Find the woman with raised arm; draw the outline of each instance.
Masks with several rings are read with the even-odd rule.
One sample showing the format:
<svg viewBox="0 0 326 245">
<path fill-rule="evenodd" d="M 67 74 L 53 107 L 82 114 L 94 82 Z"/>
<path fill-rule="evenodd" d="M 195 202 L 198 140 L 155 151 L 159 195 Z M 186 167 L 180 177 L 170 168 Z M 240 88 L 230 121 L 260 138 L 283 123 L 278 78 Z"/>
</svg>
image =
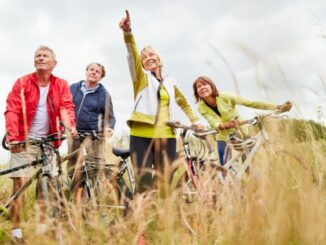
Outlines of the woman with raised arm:
<svg viewBox="0 0 326 245">
<path fill-rule="evenodd" d="M 253 108 L 267 110 L 278 110 L 281 112 L 289 111 L 293 105 L 289 100 L 280 105 L 259 101 L 248 100 L 248 99 L 228 93 L 222 92 L 220 93 L 211 79 L 202 75 L 196 79 L 193 84 L 193 90 L 196 101 L 196 103 L 199 103 L 198 110 L 203 117 L 207 120 L 211 127 L 218 129 L 220 132 L 216 135 L 218 152 L 221 165 L 225 165 L 226 153 L 225 155 L 226 145 L 226 141 L 228 137 L 238 126 L 239 113 L 236 108 L 236 105 L 240 105 Z"/>
<path fill-rule="evenodd" d="M 126 17 L 121 20 L 119 26 L 123 30 L 124 38 L 127 47 L 129 66 L 133 83 L 134 95 L 134 108 L 132 114 L 127 123 L 130 128 L 130 149 L 133 165 L 137 167 L 138 183 L 138 192 L 142 192 L 149 189 L 154 189 L 156 182 L 152 175 L 152 165 L 159 174 L 163 174 L 165 163 L 171 164 L 176 157 L 176 137 L 175 132 L 165 123 L 175 120 L 176 113 L 175 108 L 176 104 L 183 110 L 191 122 L 200 127 L 197 116 L 193 112 L 189 104 L 177 86 L 175 79 L 162 70 L 163 64 L 161 57 L 157 51 L 149 46 L 144 47 L 139 54 L 131 29 L 131 22 L 129 13 L 126 10 Z"/>
</svg>

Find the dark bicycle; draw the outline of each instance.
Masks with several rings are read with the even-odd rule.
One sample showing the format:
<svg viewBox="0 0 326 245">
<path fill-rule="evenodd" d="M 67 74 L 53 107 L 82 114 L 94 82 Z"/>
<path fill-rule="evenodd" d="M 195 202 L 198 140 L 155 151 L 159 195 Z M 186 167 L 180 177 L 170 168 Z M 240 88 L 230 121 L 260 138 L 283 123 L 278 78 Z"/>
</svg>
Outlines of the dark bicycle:
<svg viewBox="0 0 326 245">
<path fill-rule="evenodd" d="M 129 150 L 113 148 L 113 152 L 118 158 L 117 164 L 106 164 L 99 166 L 95 160 L 86 156 L 83 162 L 83 168 L 80 170 L 81 176 L 77 182 L 75 178 L 69 180 L 62 170 L 62 163 L 77 156 L 80 151 L 79 149 L 71 153 L 64 157 L 60 157 L 59 150 L 52 145 L 52 142 L 67 139 L 61 132 L 44 137 L 32 138 L 18 144 L 35 145 L 40 148 L 40 157 L 30 163 L 0 171 L 0 176 L 15 172 L 31 166 L 40 167 L 30 179 L 19 189 L 11 195 L 9 199 L 5 202 L 2 212 L 7 214 L 13 200 L 26 191 L 31 184 L 37 179 L 40 183 L 37 187 L 37 193 L 41 193 L 42 197 L 42 202 L 48 218 L 52 219 L 55 225 L 57 238 L 62 242 L 61 220 L 68 220 L 69 224 L 72 229 L 77 232 L 76 223 L 71 214 L 74 207 L 68 201 L 74 201 L 74 189 L 78 186 L 82 189 L 87 201 L 87 205 L 85 210 L 96 210 L 100 207 L 126 209 L 129 201 L 134 193 L 135 181 L 132 169 L 129 160 Z M 58 169 L 58 176 L 53 176 L 50 172 L 50 164 L 54 153 Z M 9 150 L 5 137 L 1 143 L 5 149 Z M 107 199 L 100 199 L 104 197 L 105 195 Z M 112 188 L 103 188 L 108 186 Z"/>
<path fill-rule="evenodd" d="M 44 210 L 47 218 L 51 220 L 54 225 L 56 234 L 58 241 L 62 242 L 62 232 L 60 222 L 60 218 L 63 214 L 66 204 L 61 191 L 62 187 L 58 177 L 62 174 L 61 163 L 66 158 L 61 158 L 58 150 L 53 146 L 53 142 L 66 139 L 66 137 L 61 132 L 42 137 L 31 137 L 24 141 L 16 144 L 21 144 L 26 148 L 30 146 L 37 146 L 40 150 L 40 157 L 30 163 L 25 164 L 15 167 L 0 171 L 0 176 L 15 172 L 21 169 L 33 166 L 35 167 L 39 167 L 31 178 L 21 187 L 11 195 L 4 205 L 5 209 L 9 209 L 13 200 L 17 199 L 19 195 L 26 191 L 29 186 L 37 179 L 36 192 L 37 197 L 40 193 L 42 200 L 42 210 Z M 51 163 L 53 157 L 56 157 L 56 163 L 58 170 L 58 175 L 53 175 L 52 170 L 53 166 Z M 6 150 L 10 150 L 6 142 L 6 135 L 2 140 L 2 145 Z"/>
<path fill-rule="evenodd" d="M 113 148 L 112 153 L 119 158 L 116 162 L 108 163 L 100 161 L 92 155 L 87 154 L 85 147 L 82 143 L 78 150 L 79 156 L 74 169 L 69 188 L 69 194 L 68 199 L 78 207 L 81 208 L 83 218 L 87 219 L 87 216 L 94 216 L 94 212 L 98 212 L 99 208 L 103 210 L 108 208 L 126 210 L 130 199 L 132 199 L 135 189 L 135 180 L 131 164 L 130 163 L 130 153 L 128 149 Z M 82 142 L 87 139 L 93 142 L 105 138 L 102 134 L 92 131 L 93 132 L 78 133 L 79 140 Z"/>
</svg>

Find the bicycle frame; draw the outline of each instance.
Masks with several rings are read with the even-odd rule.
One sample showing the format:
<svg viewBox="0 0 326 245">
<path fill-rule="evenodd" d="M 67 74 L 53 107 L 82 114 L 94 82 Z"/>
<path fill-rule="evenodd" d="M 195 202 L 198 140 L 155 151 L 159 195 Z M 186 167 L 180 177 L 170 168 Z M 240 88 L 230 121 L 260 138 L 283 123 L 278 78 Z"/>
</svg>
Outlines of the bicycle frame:
<svg viewBox="0 0 326 245">
<path fill-rule="evenodd" d="M 15 172 L 18 170 L 33 166 L 36 166 L 41 164 L 41 169 L 37 170 L 35 174 L 26 181 L 18 190 L 13 193 L 12 194 L 5 204 L 5 208 L 10 208 L 10 203 L 14 200 L 20 195 L 31 185 L 33 181 L 44 176 L 49 176 L 52 178 L 54 177 L 50 174 L 48 169 L 46 169 L 47 163 L 46 164 L 47 159 L 46 158 L 44 146 L 42 146 L 41 148 L 40 146 L 42 159 L 35 160 L 30 163 L 7 169 L 0 171 L 0 176 Z M 61 171 L 60 168 L 61 168 L 60 163 L 60 158 L 58 150 L 54 149 L 53 150 L 57 157 L 57 164 L 59 168 L 59 172 Z"/>
<path fill-rule="evenodd" d="M 105 177 L 109 179 L 112 175 L 113 172 L 116 172 L 115 178 L 114 182 L 120 186 L 127 186 L 127 193 L 126 197 L 131 198 L 135 191 L 135 179 L 132 171 L 128 165 L 129 150 L 123 150 L 114 148 L 113 151 L 114 154 L 119 157 L 118 164 L 110 164 L 99 162 L 96 158 L 88 156 L 85 146 L 82 142 L 80 145 L 80 149 L 76 150 L 81 153 L 81 158 L 77 162 L 70 186 L 70 195 L 76 188 L 84 188 L 84 190 L 87 194 L 87 200 L 92 200 L 92 205 L 95 207 L 100 207 L 96 201 L 96 194 L 94 193 L 95 183 L 101 180 L 94 181 L 97 177 L 94 178 L 94 171 L 98 177 L 103 172 Z M 92 141 L 100 139 L 104 135 L 99 135 L 95 132 L 90 133 L 80 133 L 79 136 L 82 140 L 88 138 Z M 123 176 L 127 172 L 128 179 L 130 186 L 127 185 Z M 118 207 L 123 209 L 126 207 L 118 206 Z M 113 170 L 117 167 L 117 171 Z"/>
<path fill-rule="evenodd" d="M 265 118 L 277 115 L 279 113 L 277 111 L 267 114 L 258 116 L 246 121 L 240 122 L 240 126 L 241 125 L 247 124 L 252 126 L 257 124 L 259 132 L 254 135 L 247 140 L 251 140 L 255 143 L 251 148 L 246 146 L 246 138 L 242 142 L 238 144 L 241 148 L 233 157 L 226 162 L 223 168 L 230 173 L 239 180 L 240 180 L 249 167 L 252 160 L 262 144 L 269 139 L 266 131 L 262 124 L 262 122 Z M 240 159 L 245 159 L 239 168 L 236 165 Z M 229 141 L 229 146 L 227 146 L 232 148 L 232 136 L 230 136 Z"/>
<path fill-rule="evenodd" d="M 169 122 L 168 125 L 174 128 L 178 128 L 182 129 L 182 133 L 180 135 L 185 155 L 185 160 L 184 162 L 185 166 L 185 170 L 187 174 L 188 178 L 186 185 L 187 187 L 191 182 L 194 187 L 196 191 L 186 190 L 185 195 L 189 195 L 198 194 L 205 203 L 208 199 L 208 194 L 210 194 L 205 192 L 199 177 L 200 170 L 197 168 L 205 165 L 206 161 L 199 156 L 200 152 L 198 154 L 192 155 L 190 150 L 189 141 L 190 136 L 193 135 L 198 138 L 206 140 L 206 136 L 210 134 L 215 134 L 218 132 L 213 129 L 209 129 L 199 132 L 197 132 L 190 127 L 185 125 L 183 125 L 178 122 Z"/>
<path fill-rule="evenodd" d="M 263 142 L 269 138 L 266 137 L 268 137 L 265 131 L 260 131 L 260 132 L 256 134 L 253 138 L 256 142 L 253 148 L 248 152 L 248 150 L 244 149 L 238 152 L 229 160 L 226 163 L 223 167 L 224 168 L 230 172 L 239 179 L 241 178 L 249 166 L 254 156 L 260 147 Z M 245 160 L 240 168 L 238 172 L 236 172 L 234 166 L 237 162 L 237 161 L 243 157 L 244 155 L 245 159 Z"/>
</svg>

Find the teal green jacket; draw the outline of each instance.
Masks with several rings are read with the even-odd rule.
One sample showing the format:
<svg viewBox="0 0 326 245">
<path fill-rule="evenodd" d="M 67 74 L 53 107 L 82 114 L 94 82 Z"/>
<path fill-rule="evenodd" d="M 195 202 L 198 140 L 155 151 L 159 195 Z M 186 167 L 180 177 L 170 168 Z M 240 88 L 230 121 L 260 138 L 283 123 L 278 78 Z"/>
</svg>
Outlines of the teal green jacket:
<svg viewBox="0 0 326 245">
<path fill-rule="evenodd" d="M 198 109 L 199 113 L 205 118 L 211 127 L 218 129 L 219 125 L 237 117 L 241 120 L 240 116 L 236 108 L 236 105 L 240 105 L 253 108 L 267 110 L 276 110 L 277 106 L 276 104 L 259 101 L 255 101 L 249 100 L 239 96 L 229 93 L 221 92 L 219 96 L 216 97 L 216 103 L 221 116 L 217 114 L 203 101 L 199 102 Z M 231 129 L 227 130 L 221 130 L 216 136 L 216 140 L 226 141 L 231 133 L 235 131 L 235 129 Z"/>
</svg>

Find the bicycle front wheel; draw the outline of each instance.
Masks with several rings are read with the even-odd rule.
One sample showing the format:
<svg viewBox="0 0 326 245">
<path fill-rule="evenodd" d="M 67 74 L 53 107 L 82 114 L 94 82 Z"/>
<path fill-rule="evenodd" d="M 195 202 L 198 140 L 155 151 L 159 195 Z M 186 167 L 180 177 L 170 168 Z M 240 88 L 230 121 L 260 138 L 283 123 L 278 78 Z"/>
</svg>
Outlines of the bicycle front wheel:
<svg viewBox="0 0 326 245">
<path fill-rule="evenodd" d="M 119 214 L 121 210 L 126 210 L 126 205 L 122 201 L 121 197 L 125 197 L 124 190 L 119 185 L 117 180 L 110 171 L 106 170 L 97 169 L 93 169 L 86 174 L 82 174 L 80 181 L 75 181 L 72 185 L 73 196 L 74 202 L 78 210 L 81 210 L 81 214 L 84 219 L 89 222 L 94 219 L 105 219 L 105 222 L 111 222 L 117 214 Z"/>
<path fill-rule="evenodd" d="M 46 231 L 53 231 L 59 243 L 62 243 L 63 239 L 62 230 L 60 219 L 63 215 L 63 205 L 62 198 L 59 191 L 59 184 L 56 177 L 52 177 L 45 175 L 40 178 L 38 187 L 37 188 L 37 194 L 40 205 L 40 224 L 51 224 Z"/>
</svg>

